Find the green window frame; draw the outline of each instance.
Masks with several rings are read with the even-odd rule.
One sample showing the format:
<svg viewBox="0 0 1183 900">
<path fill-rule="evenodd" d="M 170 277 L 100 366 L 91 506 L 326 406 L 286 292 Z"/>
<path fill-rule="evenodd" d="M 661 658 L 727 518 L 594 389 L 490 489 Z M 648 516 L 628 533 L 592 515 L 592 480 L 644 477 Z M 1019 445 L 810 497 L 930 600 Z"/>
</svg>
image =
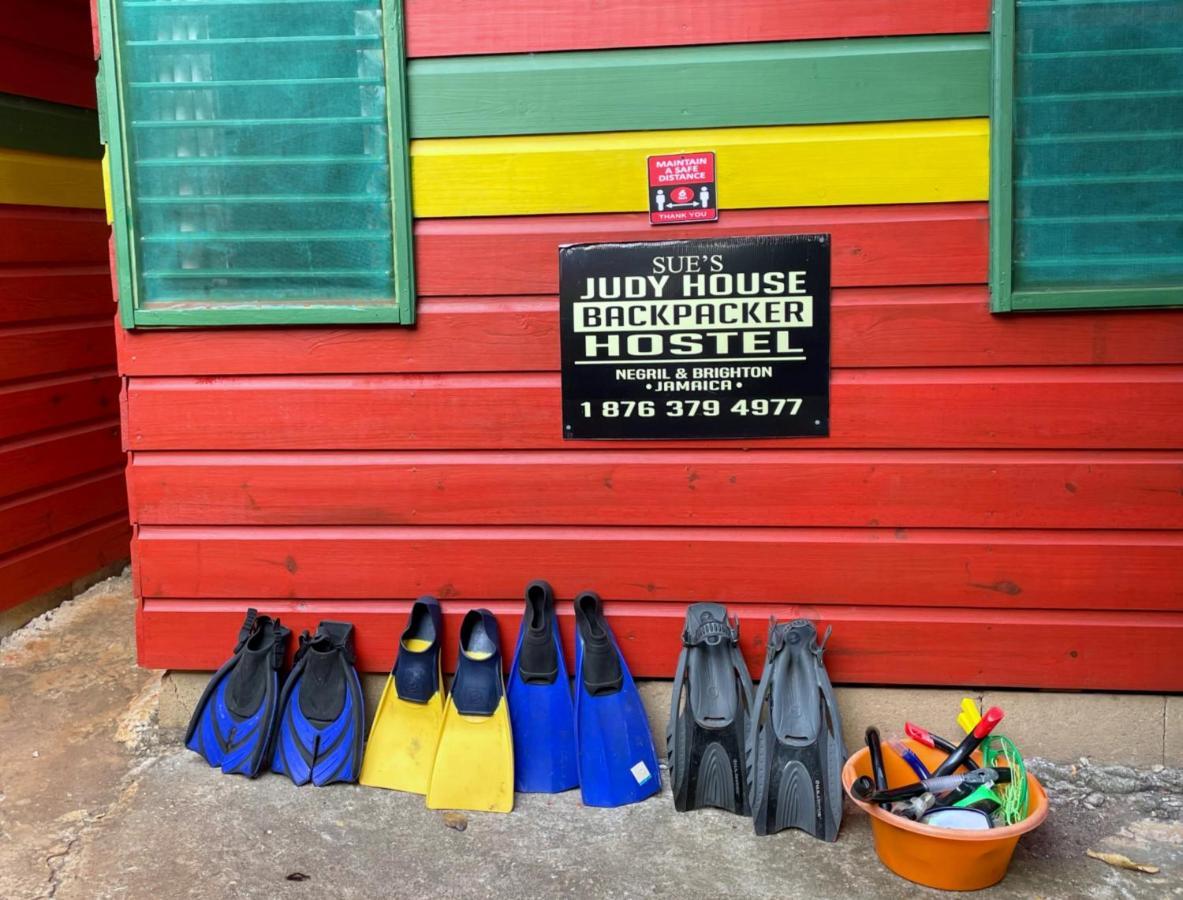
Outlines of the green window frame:
<svg viewBox="0 0 1183 900">
<path fill-rule="evenodd" d="M 990 212 L 990 262 L 991 310 L 997 312 L 1175 306 L 1183 304 L 1183 274 L 1170 273 L 1162 283 L 1147 283 L 1152 279 L 1115 279 L 1090 285 L 1069 281 L 1059 284 L 1016 284 L 1016 171 L 1022 161 L 1017 159 L 1016 135 L 1022 131 L 1021 113 L 1016 102 L 1016 74 L 1020 57 L 1017 35 L 1019 9 L 1025 5 L 1059 15 L 1076 8 L 1121 7 L 1122 14 L 1130 19 L 1138 4 L 1123 0 L 995 0 L 992 12 L 992 64 Z M 1176 210 L 1168 216 L 1137 213 L 1124 219 L 1139 225 L 1164 220 L 1164 227 L 1183 230 L 1183 210 Z M 1091 47 L 1085 55 L 1103 59 L 1106 54 L 1139 53 L 1135 50 Z M 1183 28 L 1177 11 L 1162 13 L 1172 21 L 1169 40 L 1178 40 Z M 1177 141 L 1183 132 L 1183 121 L 1174 133 L 1159 132 L 1154 139 Z M 1072 246 L 1073 253 L 1089 257 L 1093 248 L 1081 242 Z M 1159 0 L 1147 0 L 1144 9 L 1161 11 L 1167 4 Z M 1039 54 L 1045 57 L 1068 57 L 1077 51 Z M 1037 139 L 1047 144 L 1056 140 L 1045 136 Z M 1124 97 L 1100 98 L 1121 103 Z M 1127 134 L 1115 136 L 1131 140 L 1140 139 Z M 1109 108 L 1100 102 L 1098 109 L 1104 114 Z M 1136 95 L 1147 96 L 1153 92 L 1135 91 Z M 1183 181 L 1183 175 L 1176 173 L 1172 178 Z M 1183 197 L 1183 187 L 1179 187 L 1177 196 Z M 1148 53 L 1165 52 L 1157 47 Z M 1176 271 L 1183 273 L 1183 264 Z"/>
<path fill-rule="evenodd" d="M 168 0 L 100 0 L 97 5 L 102 51 L 99 61 L 98 89 L 101 138 L 106 145 L 105 175 L 109 180 L 109 212 L 112 222 L 120 323 L 127 328 L 148 327 L 347 324 L 413 324 L 415 312 L 411 190 L 403 0 L 373 0 L 381 19 L 380 36 L 371 16 L 369 36 L 329 36 L 327 40 L 370 42 L 380 45 L 383 74 L 363 78 L 329 78 L 330 85 L 317 78 L 303 79 L 311 98 L 317 90 L 331 94 L 343 82 L 364 81 L 375 86 L 370 95 L 373 107 L 384 107 L 386 146 L 374 141 L 372 128 L 364 136 L 348 133 L 338 142 L 364 143 L 372 156 L 364 164 L 380 167 L 348 195 L 326 195 L 322 202 L 316 191 L 287 197 L 265 194 L 263 206 L 286 203 L 301 206 L 296 212 L 287 207 L 287 221 L 296 220 L 298 224 L 333 200 L 366 206 L 366 226 L 379 232 L 376 245 L 374 231 L 367 231 L 355 242 L 358 232 L 308 230 L 294 234 L 269 224 L 255 193 L 227 198 L 251 208 L 239 218 L 251 221 L 252 231 L 213 232 L 189 239 L 181 228 L 166 234 L 160 226 L 137 223 L 138 199 L 134 194 L 136 151 L 152 144 L 140 130 L 133 143 L 129 110 L 130 72 L 144 72 L 136 67 L 140 47 L 164 46 L 163 41 L 141 40 L 121 44 L 122 15 L 178 14 L 216 10 L 219 16 L 250 15 L 253 7 L 267 8 L 267 16 L 282 16 L 285 4 L 276 0 L 199 0 L 182 4 Z M 268 269 L 234 268 L 229 259 L 250 259 L 252 241 L 265 245 L 290 244 L 271 251 L 280 259 L 298 243 L 305 260 L 303 269 L 287 267 L 273 283 Z M 192 271 L 159 269 L 153 259 L 171 259 L 169 241 L 183 242 L 190 259 L 205 260 L 210 246 L 238 242 L 221 252 L 229 267 L 210 276 L 197 263 Z M 205 207 L 222 213 L 219 196 L 192 195 L 178 192 L 146 198 L 167 208 L 170 203 Z M 250 92 L 261 86 L 275 87 L 279 81 L 232 75 L 231 88 Z M 292 51 L 291 46 L 269 49 L 290 38 L 263 38 L 257 53 Z M 212 122 L 217 128 L 265 123 L 266 116 L 223 124 L 220 112 Z M 382 149 L 388 169 L 388 196 L 373 187 L 381 177 Z M 163 285 L 182 285 L 167 291 L 147 288 L 142 269 Z M 202 88 L 211 86 L 198 81 L 184 82 L 178 77 L 175 82 L 149 85 L 171 89 L 173 83 Z M 317 267 L 318 261 L 344 258 L 349 268 Z M 186 277 L 205 284 L 190 296 L 184 294 Z M 163 252 L 145 246 L 142 231 L 154 241 L 163 242 Z M 237 283 L 259 284 L 253 291 L 217 286 Z M 259 178 L 248 172 L 237 177 L 250 188 Z M 148 222 L 170 222 L 153 211 L 143 214 Z M 174 171 L 193 170 L 186 163 L 167 161 Z M 188 48 L 190 39 L 169 36 L 167 41 Z M 326 40 L 319 36 L 297 35 L 291 42 Z M 381 129 L 381 112 L 363 119 Z M 215 224 L 234 218 L 229 214 L 208 216 Z M 218 38 L 204 43 L 226 45 L 240 39 Z M 230 183 L 230 175 L 210 176 L 212 182 Z M 151 124 L 164 126 L 153 133 L 167 133 L 172 121 Z M 350 3 L 342 3 L 342 12 L 358 15 Z M 268 159 L 248 161 L 265 170 Z M 213 154 L 203 164 L 211 168 L 218 157 Z M 383 238 L 389 227 L 389 255 Z M 351 290 L 355 284 L 365 284 L 367 289 Z M 334 157 L 324 157 L 333 165 L 341 162 Z M 239 165 L 233 158 L 223 169 Z M 279 167 L 296 156 L 285 156 Z M 362 260 L 353 268 L 355 254 Z M 301 280 L 311 285 L 305 292 Z M 289 9 L 307 5 L 288 4 Z M 384 105 L 379 94 L 384 87 Z M 177 223 L 187 214 L 177 214 Z M 294 121 L 275 119 L 282 124 Z"/>
</svg>

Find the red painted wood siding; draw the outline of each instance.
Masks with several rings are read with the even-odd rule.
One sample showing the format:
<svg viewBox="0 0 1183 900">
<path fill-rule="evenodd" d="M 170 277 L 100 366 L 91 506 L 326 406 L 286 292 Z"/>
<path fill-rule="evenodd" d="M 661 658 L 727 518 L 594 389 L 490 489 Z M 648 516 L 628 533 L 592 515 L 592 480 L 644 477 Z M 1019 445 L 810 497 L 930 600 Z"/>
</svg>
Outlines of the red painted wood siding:
<svg viewBox="0 0 1183 900">
<path fill-rule="evenodd" d="M 358 621 L 362 666 L 376 671 L 389 666 L 407 603 L 420 592 L 437 593 L 451 614 L 485 603 L 502 613 L 507 634 L 516 627 L 519 589 L 532 577 L 548 576 L 564 597 L 591 585 L 602 591 L 636 673 L 669 676 L 685 602 L 724 598 L 741 617 L 754 666 L 768 613 L 808 612 L 836 625 L 831 658 L 839 681 L 1143 689 L 1183 689 L 1183 676 L 1161 651 L 1183 636 L 1183 424 L 1183 318 L 1169 311 L 1000 318 L 989 315 L 985 286 L 985 208 L 978 203 L 932 207 L 775 211 L 726 216 L 715 231 L 828 230 L 835 235 L 833 437 L 829 440 L 610 445 L 560 440 L 554 255 L 560 242 L 647 234 L 631 215 L 418 222 L 418 252 L 428 272 L 417 329 L 248 329 L 122 333 L 119 365 L 130 377 L 126 406 L 144 664 L 204 668 L 216 665 L 225 647 L 189 637 L 198 629 L 227 631 L 246 602 L 281 612 L 299 627 L 333 614 Z M 939 664 L 914 672 L 915 646 L 932 646 L 936 634 Z M 1022 632 L 1022 652 L 994 638 Z M 1117 621 L 1126 627 L 1112 643 L 1100 635 Z"/>
<path fill-rule="evenodd" d="M 115 343 L 111 325 L 114 308 L 106 268 L 106 227 L 102 211 L 0 206 L 0 611 L 127 556 L 130 531 L 118 421 L 119 380 L 115 371 Z"/>
<path fill-rule="evenodd" d="M 600 0 L 594 3 L 569 0 L 512 0 L 508 3 L 487 3 L 470 0 L 406 0 L 408 55 L 415 57 L 747 42 L 892 35 L 979 32 L 988 29 L 988 0 L 725 0 Z"/>
<path fill-rule="evenodd" d="M 140 661 L 149 666 L 207 669 L 219 664 L 248 604 L 277 613 L 298 630 L 329 616 L 356 621 L 360 665 L 373 672 L 388 669 L 410 601 L 422 592 L 444 599 L 451 662 L 459 616 L 470 606 L 489 605 L 513 635 L 525 582 L 547 576 L 565 599 L 587 586 L 600 590 L 632 670 L 643 678 L 672 675 L 685 602 L 719 598 L 741 618 L 744 652 L 758 668 L 768 616 L 808 615 L 836 627 L 827 656 L 837 682 L 1183 691 L 1183 670 L 1175 662 L 1183 621 L 1183 315 L 1166 311 L 1000 318 L 989 315 L 986 283 L 988 211 L 984 203 L 726 211 L 717 224 L 651 231 L 643 214 L 422 220 L 416 223 L 417 327 L 165 330 L 118 333 L 118 365 L 127 382 L 122 409 L 129 468 Z M 833 430 L 829 440 L 606 444 L 560 440 L 556 248 L 566 243 L 826 231 L 833 243 Z M 408 43 L 412 57 L 985 31 L 986 0 L 602 0 L 516 0 L 508 6 L 455 0 L 407 0 Z M 97 269 L 45 296 L 68 310 Z M 104 445 L 101 430 L 76 429 L 53 446 Z M 99 395 L 76 383 L 59 403 L 85 407 Z M 572 618 L 565 603 L 560 614 L 570 647 Z M 102 492 L 102 478 L 85 480 L 78 490 Z M 87 329 L 58 337 L 86 346 Z"/>
<path fill-rule="evenodd" d="M 95 108 L 95 67 L 88 0 L 6 0 L 0 19 L 0 92 L 82 107 Z"/>
<path fill-rule="evenodd" d="M 1001 672 L 1009 686 L 1051 689 L 1114 689 L 1115 671 L 1097 662 L 1120 659 L 1119 682 L 1130 685 L 1164 684 L 1164 661 L 1177 656 L 1183 612 L 1130 615 L 1122 612 L 1029 610 L 1001 613 L 988 607 L 967 609 L 775 603 L 731 605 L 740 618 L 741 647 L 758 677 L 769 616 L 805 616 L 835 626 L 826 656 L 828 670 L 838 683 L 906 683 L 972 685 L 997 684 Z M 145 599 L 140 616 L 141 658 L 179 668 L 207 669 L 223 661 L 225 647 L 216 650 L 193 635 L 226 635 L 230 641 L 241 623 L 244 600 Z M 300 600 L 271 600 L 259 604 L 296 629 L 314 629 L 321 614 L 356 622 L 359 658 L 377 663 L 392 656 L 410 607 L 409 601 L 323 601 L 314 605 Z M 676 662 L 684 612 L 682 604 L 617 601 L 608 608 L 633 673 L 639 677 L 670 677 Z M 564 603 L 558 613 L 570 664 L 574 643 L 574 616 Z M 521 602 L 487 603 L 502 623 L 516 627 Z M 446 604 L 446 634 L 457 635 L 467 600 Z M 454 640 L 445 644 L 445 665 L 455 667 L 456 649 Z M 922 668 L 918 663 L 917 647 L 951 648 L 924 654 Z M 988 653 L 963 652 L 976 646 L 990 649 Z"/>
</svg>

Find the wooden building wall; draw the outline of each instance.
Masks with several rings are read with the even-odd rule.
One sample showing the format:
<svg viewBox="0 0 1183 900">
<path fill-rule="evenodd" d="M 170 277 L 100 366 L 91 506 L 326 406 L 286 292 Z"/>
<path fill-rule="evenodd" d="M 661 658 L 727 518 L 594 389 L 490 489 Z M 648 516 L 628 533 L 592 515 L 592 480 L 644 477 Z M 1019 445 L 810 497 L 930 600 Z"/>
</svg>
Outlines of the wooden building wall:
<svg viewBox="0 0 1183 900">
<path fill-rule="evenodd" d="M 0 19 L 0 612 L 127 557 L 130 532 L 118 422 L 119 381 L 115 368 L 114 310 L 107 264 L 107 228 L 103 213 L 89 12 L 86 0 L 22 0 L 8 5 Z"/>
<path fill-rule="evenodd" d="M 142 665 L 214 668 L 248 603 L 277 613 L 298 629 L 325 617 L 355 620 L 362 668 L 389 667 L 408 603 L 422 592 L 441 596 L 453 626 L 468 607 L 490 605 L 513 634 L 526 581 L 545 576 L 564 599 L 589 586 L 600 591 L 635 675 L 671 676 L 686 602 L 721 599 L 741 618 L 748 659 L 758 667 L 768 616 L 805 614 L 835 626 L 829 657 L 835 681 L 1136 690 L 1183 690 L 1183 670 L 1173 658 L 1183 633 L 1183 315 L 1162 311 L 993 317 L 987 309 L 987 0 L 658 0 L 626 2 L 408 0 L 419 325 L 406 328 L 285 328 L 118 331 Z M 556 248 L 566 242 L 826 231 L 833 239 L 833 425 L 830 439 L 668 443 L 575 443 L 560 439 Z M 644 211 L 644 156 L 686 150 L 716 150 L 722 213 L 715 225 L 650 229 Z M 859 37 L 840 47 L 797 42 Z M 872 106 L 861 95 L 896 86 Z M 649 47 L 621 57 L 580 57 Z"/>
</svg>

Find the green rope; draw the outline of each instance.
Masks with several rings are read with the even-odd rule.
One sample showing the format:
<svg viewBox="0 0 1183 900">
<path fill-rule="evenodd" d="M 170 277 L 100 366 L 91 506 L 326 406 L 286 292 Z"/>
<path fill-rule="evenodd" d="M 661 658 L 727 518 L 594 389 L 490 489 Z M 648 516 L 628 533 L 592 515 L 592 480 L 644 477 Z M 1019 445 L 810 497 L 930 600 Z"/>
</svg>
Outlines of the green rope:
<svg viewBox="0 0 1183 900">
<path fill-rule="evenodd" d="M 1015 744 L 1008 737 L 993 734 L 983 745 L 982 749 L 984 766 L 1004 765 L 1011 768 L 1011 781 L 1007 784 L 1000 784 L 995 788 L 1001 796 L 1002 805 L 998 813 L 1007 825 L 1015 824 L 1027 818 L 1029 801 L 1027 771 L 1024 761 Z"/>
</svg>

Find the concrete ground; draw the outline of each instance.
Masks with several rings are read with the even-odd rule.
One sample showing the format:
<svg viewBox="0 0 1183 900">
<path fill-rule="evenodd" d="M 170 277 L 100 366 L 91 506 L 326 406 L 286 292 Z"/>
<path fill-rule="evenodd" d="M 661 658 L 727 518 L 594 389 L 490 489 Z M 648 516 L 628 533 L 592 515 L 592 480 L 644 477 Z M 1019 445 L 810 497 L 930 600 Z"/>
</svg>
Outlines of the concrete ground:
<svg viewBox="0 0 1183 900">
<path fill-rule="evenodd" d="M 160 674 L 134 667 L 131 601 L 127 576 L 108 580 L 0 642 L 0 898 L 176 898 L 565 897 L 907 897 L 931 893 L 893 876 L 874 857 L 866 817 L 850 809 L 838 843 L 829 846 L 794 831 L 758 840 L 742 818 L 712 811 L 676 815 L 668 795 L 618 810 L 584 809 L 576 792 L 555 796 L 520 796 L 512 816 L 446 814 L 425 810 L 419 797 L 347 786 L 297 788 L 281 776 L 267 775 L 253 782 L 219 774 L 181 746 L 178 732 L 157 725 Z M 1045 826 L 1021 840 L 1007 880 L 981 897 L 1183 897 L 1183 769 L 1035 762 L 1052 799 L 1052 812 Z M 1090 848 L 1160 867 L 1158 874 L 1127 871 L 1084 856 Z"/>
</svg>

